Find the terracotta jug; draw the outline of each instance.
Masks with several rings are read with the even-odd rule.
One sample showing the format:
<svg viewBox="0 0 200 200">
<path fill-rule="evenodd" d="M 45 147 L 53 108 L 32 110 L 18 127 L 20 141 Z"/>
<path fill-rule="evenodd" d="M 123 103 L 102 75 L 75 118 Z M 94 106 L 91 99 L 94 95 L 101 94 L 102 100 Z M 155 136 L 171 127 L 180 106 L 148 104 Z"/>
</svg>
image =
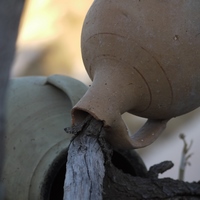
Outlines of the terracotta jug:
<svg viewBox="0 0 200 200">
<path fill-rule="evenodd" d="M 158 137 L 165 127 L 168 120 L 174 117 L 184 114 L 193 110 L 200 106 L 200 14 L 200 0 L 170 0 L 166 1 L 154 0 L 136 0 L 100 0 L 94 2 L 89 10 L 85 19 L 82 31 L 81 44 L 83 61 L 88 74 L 93 81 L 92 85 L 84 96 L 73 109 L 72 114 L 74 124 L 79 123 L 88 113 L 98 119 L 104 121 L 107 132 L 106 136 L 113 146 L 120 148 L 138 148 L 146 146 L 150 144 Z M 148 119 L 147 123 L 136 133 L 131 138 L 121 117 L 124 112 L 128 112 Z"/>
</svg>

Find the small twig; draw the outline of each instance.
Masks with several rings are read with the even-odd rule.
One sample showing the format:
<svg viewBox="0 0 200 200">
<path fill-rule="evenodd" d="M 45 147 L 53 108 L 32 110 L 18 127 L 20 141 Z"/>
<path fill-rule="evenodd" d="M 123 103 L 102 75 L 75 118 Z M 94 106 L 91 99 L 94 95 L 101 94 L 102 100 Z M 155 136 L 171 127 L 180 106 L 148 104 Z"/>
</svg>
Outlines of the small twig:
<svg viewBox="0 0 200 200">
<path fill-rule="evenodd" d="M 179 171 L 179 180 L 182 180 L 183 182 L 184 178 L 185 170 L 187 165 L 189 165 L 190 167 L 191 163 L 189 162 L 189 158 L 194 154 L 192 153 L 188 154 L 188 153 L 192 146 L 193 142 L 193 140 L 191 140 L 189 146 L 188 145 L 185 139 L 185 136 L 182 132 L 179 136 L 181 140 L 182 140 L 184 144 L 181 157 L 181 161 Z"/>
<path fill-rule="evenodd" d="M 174 165 L 171 161 L 164 161 L 158 164 L 156 164 L 150 167 L 150 168 L 147 175 L 149 178 L 158 178 L 158 175 L 163 173 L 172 168 Z"/>
</svg>

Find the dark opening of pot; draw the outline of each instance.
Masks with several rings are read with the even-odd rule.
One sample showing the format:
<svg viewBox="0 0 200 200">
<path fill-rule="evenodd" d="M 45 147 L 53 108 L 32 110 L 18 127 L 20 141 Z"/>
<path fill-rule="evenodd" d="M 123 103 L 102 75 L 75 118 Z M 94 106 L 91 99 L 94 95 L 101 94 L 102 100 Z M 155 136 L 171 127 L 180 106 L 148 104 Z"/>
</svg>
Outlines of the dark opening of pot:
<svg viewBox="0 0 200 200">
<path fill-rule="evenodd" d="M 65 177 L 66 169 L 66 162 L 60 169 L 53 181 L 52 186 L 50 191 L 50 195 L 49 200 L 63 200 L 64 193 L 63 189 Z"/>
<path fill-rule="evenodd" d="M 112 162 L 115 166 L 116 167 L 119 169 L 120 169 L 125 173 L 127 173 L 133 176 L 137 176 L 136 175 L 135 171 L 133 167 L 127 159 L 125 158 L 119 153 L 115 151 L 114 150 L 112 158 Z"/>
<path fill-rule="evenodd" d="M 65 177 L 66 171 L 67 152 L 67 148 L 60 153 L 49 167 L 48 171 L 45 177 L 45 179 L 42 186 L 41 191 L 42 200 L 63 200 L 64 192 L 63 188 L 64 184 Z"/>
<path fill-rule="evenodd" d="M 114 151 L 113 154 L 112 158 L 112 162 L 115 166 L 116 167 L 121 170 L 125 173 L 127 173 L 133 176 L 146 177 L 147 173 L 147 170 L 145 165 L 143 161 L 140 156 L 139 156 L 135 150 L 120 150 L 118 151 Z"/>
<path fill-rule="evenodd" d="M 65 149 L 53 162 L 49 168 L 49 169 L 45 178 L 41 191 L 42 199 L 45 200 L 63 200 L 64 193 L 63 186 L 64 188 L 64 183 L 66 171 L 67 153 L 67 149 Z M 116 167 L 121 170 L 125 173 L 127 173 L 133 176 L 137 176 L 144 177 L 146 176 L 146 168 L 142 160 L 138 154 L 133 150 L 121 150 L 119 151 L 115 151 L 113 152 L 112 161 L 115 166 Z"/>
</svg>

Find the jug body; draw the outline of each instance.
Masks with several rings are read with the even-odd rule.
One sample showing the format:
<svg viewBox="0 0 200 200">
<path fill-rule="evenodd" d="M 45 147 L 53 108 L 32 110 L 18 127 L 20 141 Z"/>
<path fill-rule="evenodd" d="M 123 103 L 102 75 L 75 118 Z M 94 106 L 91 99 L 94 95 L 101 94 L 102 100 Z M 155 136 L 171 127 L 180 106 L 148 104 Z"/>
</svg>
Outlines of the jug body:
<svg viewBox="0 0 200 200">
<path fill-rule="evenodd" d="M 199 77 L 200 73 L 200 23 L 200 2 L 196 0 L 161 1 L 157 0 L 147 1 L 125 0 L 127 1 L 113 0 L 110 1 L 103 0 L 94 2 L 87 15 L 83 27 L 81 44 L 82 46 L 82 56 L 87 71 L 89 75 L 94 82 L 99 79 L 102 79 L 101 87 L 105 90 L 110 87 L 112 91 L 117 92 L 121 89 L 120 94 L 126 96 L 127 101 L 123 100 L 124 106 L 120 106 L 122 112 L 127 111 L 139 116 L 154 119 L 166 119 L 184 114 L 196 108 L 200 105 L 200 94 L 199 96 L 200 81 Z M 130 99 L 132 99 L 132 106 L 130 100 Z M 105 75 L 107 80 L 104 79 Z"/>
<path fill-rule="evenodd" d="M 200 0 L 191 0 L 163 1 L 157 0 L 145 1 L 127 0 L 123 1 L 119 0 L 102 0 L 100 1 L 94 1 L 86 16 L 82 31 L 81 42 L 81 46 L 83 61 L 88 74 L 93 81 L 92 85 L 82 99 L 77 103 L 73 109 L 72 114 L 74 124 L 78 123 L 84 118 L 87 113 L 104 122 L 107 133 L 108 140 L 115 146 L 123 148 L 138 148 L 146 146 L 153 142 L 164 129 L 168 120 L 172 118 L 189 112 L 200 106 L 200 63 Z M 147 123 L 136 133 L 130 139 L 127 128 L 120 116 L 125 112 L 128 112 L 148 119 Z"/>
</svg>

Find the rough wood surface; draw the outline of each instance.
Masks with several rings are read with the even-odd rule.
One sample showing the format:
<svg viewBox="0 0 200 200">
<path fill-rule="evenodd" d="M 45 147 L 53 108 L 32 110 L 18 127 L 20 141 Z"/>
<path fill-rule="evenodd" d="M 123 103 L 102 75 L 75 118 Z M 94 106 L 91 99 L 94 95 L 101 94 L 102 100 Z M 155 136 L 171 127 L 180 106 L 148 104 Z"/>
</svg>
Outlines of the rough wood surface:
<svg viewBox="0 0 200 200">
<path fill-rule="evenodd" d="M 6 92 L 10 70 L 11 65 L 14 57 L 15 49 L 15 44 L 18 32 L 18 30 L 20 19 L 22 12 L 24 4 L 24 0 L 1 0 L 0 3 L 0 180 L 1 178 L 1 173 L 3 164 L 4 148 L 4 137 L 5 133 L 4 120 L 4 104 Z M 0 182 L 0 199 L 3 199 L 2 194 L 2 187 Z"/>
<path fill-rule="evenodd" d="M 135 199 L 142 200 L 162 199 L 179 200 L 189 199 L 194 200 L 200 199 L 200 182 L 196 183 L 189 183 L 177 180 L 174 180 L 169 178 L 159 179 L 158 175 L 173 167 L 173 163 L 170 161 L 166 161 L 156 165 L 152 166 L 146 174 L 146 177 L 134 176 L 127 173 L 124 173 L 122 169 L 118 169 L 113 163 L 111 158 L 113 154 L 113 150 L 106 142 L 103 138 L 105 133 L 102 127 L 102 123 L 93 119 L 88 119 L 83 123 L 66 131 L 77 134 L 72 141 L 68 153 L 67 169 L 64 190 L 64 200 L 68 200 L 72 199 L 77 200 L 88 200 L 92 199 L 99 200 L 123 200 L 121 199 L 131 200 Z"/>
<path fill-rule="evenodd" d="M 106 169 L 106 173 L 104 181 L 104 195 L 103 200 L 119 200 L 123 199 L 130 200 L 136 199 L 138 200 L 167 199 L 178 200 L 191 199 L 195 200 L 200 199 L 200 183 L 189 183 L 177 180 L 174 180 L 169 178 L 165 178 L 161 179 L 149 177 L 145 178 L 138 177 L 134 177 L 123 173 L 113 165 L 108 166 L 107 164 Z M 109 184 L 109 188 L 107 187 Z"/>
<path fill-rule="evenodd" d="M 103 179 L 105 175 L 104 160 L 104 156 L 99 142 L 99 134 L 102 133 L 102 123 L 90 118 L 88 122 L 82 127 L 83 131 L 76 137 L 74 139 L 71 143 L 68 151 L 68 155 L 67 170 L 64 189 L 64 200 L 71 200 L 69 199 L 78 200 L 82 199 L 93 200 L 101 200 L 102 198 L 103 183 Z M 77 129 L 80 127 L 76 127 Z"/>
</svg>

